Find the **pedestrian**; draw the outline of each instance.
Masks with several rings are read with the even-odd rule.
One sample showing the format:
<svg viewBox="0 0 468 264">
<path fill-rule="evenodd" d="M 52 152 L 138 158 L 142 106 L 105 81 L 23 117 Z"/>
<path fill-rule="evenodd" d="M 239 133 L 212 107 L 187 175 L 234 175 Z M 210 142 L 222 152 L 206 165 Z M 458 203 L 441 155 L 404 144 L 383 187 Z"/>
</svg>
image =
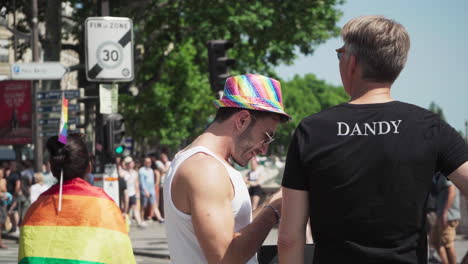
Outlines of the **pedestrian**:
<svg viewBox="0 0 468 264">
<path fill-rule="evenodd" d="M 434 245 L 441 260 L 442 264 L 457 264 L 457 258 L 455 248 L 456 229 L 459 223 L 461 217 L 460 208 L 460 195 L 458 190 L 443 174 L 438 173 L 436 177 L 437 179 L 436 183 L 438 191 L 436 209 L 437 219 L 435 227 L 435 238 Z"/>
<path fill-rule="evenodd" d="M 468 195 L 468 147 L 457 131 L 446 123 L 436 114 L 414 105 L 394 100 L 391 94 L 391 87 L 405 65 L 410 45 L 409 35 L 401 24 L 381 16 L 362 16 L 348 21 L 340 32 L 345 45 L 336 50 L 339 62 L 339 69 L 344 89 L 351 97 L 351 101 L 327 109 L 303 119 L 296 129 L 289 147 L 283 181 L 283 218 L 280 224 L 278 243 L 280 263 L 304 263 L 304 251 L 306 223 L 310 219 L 313 238 L 315 243 L 314 264 L 329 263 L 427 263 L 427 236 L 425 228 L 426 214 L 426 201 L 431 187 L 432 177 L 436 171 L 441 171 L 462 191 Z"/>
<path fill-rule="evenodd" d="M 162 152 L 159 156 L 159 158 L 160 159 L 156 160 L 156 165 L 161 174 L 161 182 L 163 185 L 165 177 L 170 167 L 171 163 L 166 153 Z"/>
<path fill-rule="evenodd" d="M 133 168 L 133 160 L 130 156 L 126 156 L 123 161 L 123 167 L 121 171 L 121 175 L 126 182 L 127 188 L 127 193 L 129 197 L 129 202 L 127 214 L 128 214 L 131 220 L 132 216 L 136 220 L 138 227 L 147 227 L 146 223 L 142 222 L 141 218 L 140 213 L 136 205 L 140 202 L 140 196 L 139 179 L 138 174 Z"/>
<path fill-rule="evenodd" d="M 48 162 L 44 162 L 43 165 L 42 170 L 43 180 L 44 184 L 50 187 L 56 183 L 57 183 L 57 179 L 53 176 L 50 167 L 50 163 Z"/>
<path fill-rule="evenodd" d="M 19 235 L 18 225 L 20 221 L 18 211 L 18 198 L 21 194 L 21 178 L 20 174 L 17 169 L 16 161 L 10 161 L 9 168 L 5 170 L 5 175 L 7 182 L 7 192 L 11 194 L 13 198 L 12 202 L 7 205 L 7 213 L 10 219 L 12 227 L 9 232 L 15 235 Z"/>
<path fill-rule="evenodd" d="M 223 98 L 214 102 L 218 109 L 215 119 L 206 130 L 189 145 L 175 156 L 166 177 L 164 188 L 164 205 L 166 216 L 166 229 L 171 260 L 173 264 L 186 263 L 258 263 L 255 254 L 272 228 L 279 221 L 281 208 L 280 197 L 278 193 L 262 208 L 255 212 L 256 217 L 253 221 L 249 194 L 242 175 L 229 164 L 230 160 L 244 167 L 257 154 L 266 154 L 269 145 L 274 139 L 274 134 L 278 125 L 290 119 L 283 108 L 280 84 L 277 80 L 256 74 L 249 74 L 227 78 Z"/>
<path fill-rule="evenodd" d="M 42 173 L 34 173 L 35 182 L 37 182 L 31 186 L 30 195 L 30 204 L 34 203 L 36 201 L 40 194 L 41 194 L 50 188 L 49 187 L 49 186 L 44 183 L 44 178 Z"/>
<path fill-rule="evenodd" d="M 164 201 L 163 192 L 164 182 L 166 178 L 167 173 L 169 170 L 171 163 L 171 162 L 168 157 L 167 150 L 168 149 L 164 149 L 160 154 L 156 164 L 159 171 L 161 175 L 160 178 L 159 184 L 158 201 L 158 205 L 162 215 L 163 215 L 164 218 Z"/>
<path fill-rule="evenodd" d="M 32 167 L 32 161 L 26 160 L 21 163 L 23 163 L 23 169 L 20 174 L 21 184 L 21 192 L 18 194 L 17 199 L 19 219 L 19 224 L 23 220 L 24 216 L 30 205 L 30 195 L 31 187 L 34 183 L 34 171 Z"/>
<path fill-rule="evenodd" d="M 157 159 L 156 155 L 152 153 L 149 157 L 151 158 L 151 168 L 153 169 L 155 181 L 154 185 L 155 193 L 156 206 L 158 209 L 161 216 L 162 217 L 164 217 L 163 213 L 160 207 L 160 203 L 162 199 L 161 194 L 161 190 L 162 172 L 159 168 L 161 161 Z M 157 219 L 152 210 L 148 210 L 150 211 L 145 211 L 148 213 L 148 217 L 154 219 L 152 220 L 157 220 Z"/>
<path fill-rule="evenodd" d="M 155 176 L 154 171 L 151 166 L 151 160 L 149 156 L 144 159 L 144 166 L 139 169 L 139 176 L 141 199 L 142 208 L 143 212 L 147 206 L 151 208 L 151 211 L 159 222 L 161 223 L 165 222 L 161 215 L 156 203 L 155 182 Z"/>
<path fill-rule="evenodd" d="M 119 206 L 123 215 L 125 219 L 129 222 L 129 219 L 127 219 L 127 214 L 129 207 L 129 199 L 127 183 L 125 177 L 125 175 L 123 167 L 123 161 L 119 156 L 117 160 L 117 158 L 115 159 L 116 163 L 116 169 L 112 175 L 118 178 L 119 198 Z"/>
<path fill-rule="evenodd" d="M 101 188 L 94 187 L 83 179 L 91 169 L 90 157 L 82 134 L 71 133 L 67 137 L 66 144 L 59 142 L 57 136 L 51 137 L 47 142 L 46 146 L 50 156 L 51 169 L 54 176 L 59 179 L 59 183 L 42 193 L 26 214 L 21 229 L 18 263 L 100 263 L 127 264 L 136 263 L 123 217 L 117 205 Z M 63 185 L 61 179 L 63 175 Z"/>
<path fill-rule="evenodd" d="M 247 172 L 246 177 L 246 181 L 249 187 L 249 193 L 251 200 L 252 207 L 252 211 L 256 210 L 257 207 L 262 196 L 265 194 L 262 187 L 261 186 L 261 181 L 263 177 L 263 172 L 262 168 L 258 165 L 257 157 L 253 157 L 250 162 L 251 166 L 251 169 Z"/>
</svg>

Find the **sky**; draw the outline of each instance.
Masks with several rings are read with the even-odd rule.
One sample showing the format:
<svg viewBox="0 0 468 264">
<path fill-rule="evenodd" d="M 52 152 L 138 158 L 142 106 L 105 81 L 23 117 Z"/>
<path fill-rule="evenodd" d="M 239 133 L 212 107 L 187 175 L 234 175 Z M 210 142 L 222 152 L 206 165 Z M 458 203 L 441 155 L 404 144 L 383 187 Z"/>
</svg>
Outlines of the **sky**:
<svg viewBox="0 0 468 264">
<path fill-rule="evenodd" d="M 337 24 L 340 28 L 352 18 L 364 15 L 381 15 L 395 20 L 405 26 L 410 36 L 411 46 L 406 66 L 392 87 L 392 95 L 394 99 L 414 104 L 427 109 L 432 101 L 441 107 L 449 124 L 465 134 L 465 123 L 468 119 L 468 85 L 465 79 L 468 77 L 468 16 L 466 12 L 468 8 L 468 0 L 452 0 L 446 1 L 430 0 L 348 0 L 345 4 L 338 7 L 344 14 Z M 296 74 L 302 76 L 308 73 L 313 73 L 320 79 L 334 85 L 342 85 L 338 68 L 338 62 L 335 50 L 343 45 L 341 38 L 333 38 L 318 47 L 313 55 L 307 56 L 299 55 L 292 65 L 281 65 L 275 68 L 277 73 L 283 80 L 289 80 Z"/>
</svg>

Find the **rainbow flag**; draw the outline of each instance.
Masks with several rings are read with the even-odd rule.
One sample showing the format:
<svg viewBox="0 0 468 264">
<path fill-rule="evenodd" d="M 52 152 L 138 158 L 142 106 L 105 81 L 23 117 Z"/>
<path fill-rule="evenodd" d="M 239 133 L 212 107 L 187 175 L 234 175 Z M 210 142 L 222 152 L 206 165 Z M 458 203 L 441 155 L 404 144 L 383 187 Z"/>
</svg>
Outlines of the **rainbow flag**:
<svg viewBox="0 0 468 264">
<path fill-rule="evenodd" d="M 68 132 L 67 133 L 68 125 L 68 99 L 62 97 L 61 117 L 60 122 L 59 133 L 59 137 L 58 141 L 64 144 L 68 143 L 67 142 L 67 138 Z"/>
<path fill-rule="evenodd" d="M 120 210 L 113 200 L 100 188 L 94 187 L 79 177 L 64 182 L 63 186 L 62 209 L 58 212 L 57 207 L 59 196 L 59 183 L 53 186 L 39 197 L 37 201 L 32 204 L 26 214 L 21 227 L 18 263 L 23 264 L 91 264 L 104 263 L 129 264 L 136 263 L 133 253 L 125 222 Z"/>
</svg>

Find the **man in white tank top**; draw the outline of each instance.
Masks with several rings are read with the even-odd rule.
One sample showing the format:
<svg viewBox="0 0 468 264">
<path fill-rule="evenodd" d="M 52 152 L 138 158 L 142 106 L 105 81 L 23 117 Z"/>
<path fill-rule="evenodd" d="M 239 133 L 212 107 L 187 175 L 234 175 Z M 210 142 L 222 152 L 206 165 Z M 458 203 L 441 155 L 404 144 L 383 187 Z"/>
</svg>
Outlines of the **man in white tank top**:
<svg viewBox="0 0 468 264">
<path fill-rule="evenodd" d="M 248 74 L 227 78 L 223 98 L 214 102 L 218 110 L 214 122 L 196 139 L 187 147 L 176 155 L 167 174 L 164 189 L 164 204 L 166 219 L 166 230 L 168 238 L 171 262 L 175 264 L 198 263 L 258 263 L 255 255 L 273 226 L 278 223 L 281 211 L 281 194 L 275 194 L 265 206 L 255 211 L 253 221 L 249 194 L 241 174 L 228 164 L 231 160 L 244 167 L 253 156 L 266 153 L 268 146 L 273 140 L 275 130 L 280 123 L 288 121 L 290 117 L 284 111 L 279 81 L 260 75 Z"/>
</svg>

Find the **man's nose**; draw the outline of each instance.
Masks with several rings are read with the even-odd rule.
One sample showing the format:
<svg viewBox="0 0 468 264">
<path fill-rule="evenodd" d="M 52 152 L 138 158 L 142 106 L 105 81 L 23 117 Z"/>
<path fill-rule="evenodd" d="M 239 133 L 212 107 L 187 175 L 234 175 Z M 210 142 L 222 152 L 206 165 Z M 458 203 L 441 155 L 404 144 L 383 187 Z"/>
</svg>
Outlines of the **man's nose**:
<svg viewBox="0 0 468 264">
<path fill-rule="evenodd" d="M 260 154 L 264 154 L 264 155 L 266 154 L 268 150 L 269 144 L 262 144 L 261 148 L 260 149 Z"/>
</svg>

